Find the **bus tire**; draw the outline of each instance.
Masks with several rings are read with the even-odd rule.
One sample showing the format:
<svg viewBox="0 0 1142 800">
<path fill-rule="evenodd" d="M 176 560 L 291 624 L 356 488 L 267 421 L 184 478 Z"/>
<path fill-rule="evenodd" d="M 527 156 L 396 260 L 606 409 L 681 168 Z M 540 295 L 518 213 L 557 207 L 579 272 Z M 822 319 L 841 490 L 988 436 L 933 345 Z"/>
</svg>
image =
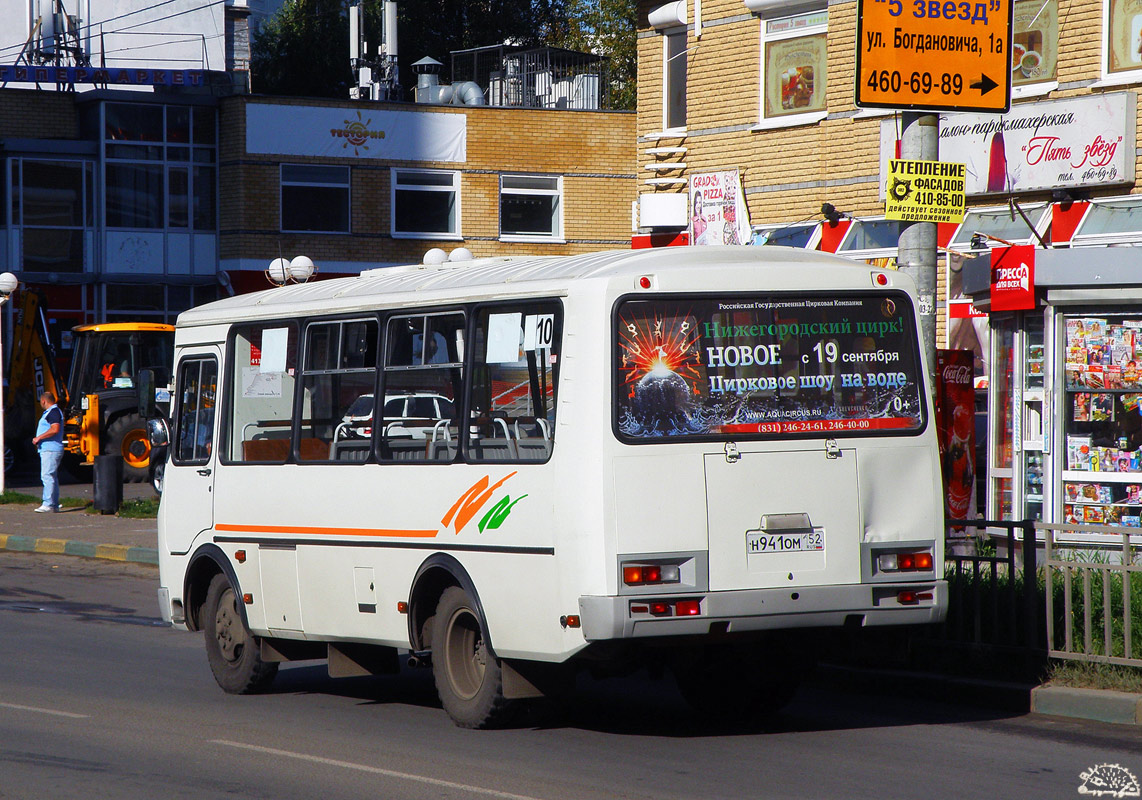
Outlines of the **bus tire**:
<svg viewBox="0 0 1142 800">
<path fill-rule="evenodd" d="M 224 691 L 234 694 L 250 694 L 265 691 L 276 675 L 279 665 L 275 662 L 266 662 L 261 659 L 259 642 L 247 629 L 238 605 L 238 596 L 225 575 L 216 573 L 209 585 L 201 614 L 208 662 L 216 681 Z"/>
<path fill-rule="evenodd" d="M 489 638 L 473 601 L 463 589 L 453 586 L 444 591 L 437 606 L 432 627 L 432 665 L 437 692 L 444 708 L 456 725 L 463 728 L 484 729 L 499 727 L 506 723 L 514 710 L 514 704 L 503 696 L 501 663 L 491 652 L 488 646 Z"/>
<path fill-rule="evenodd" d="M 146 482 L 150 480 L 150 465 L 151 447 L 145 422 L 138 414 L 127 414 L 115 420 L 108 428 L 106 434 L 107 448 L 105 453 L 122 456 L 124 465 L 123 472 L 125 482 L 130 483 Z"/>
</svg>

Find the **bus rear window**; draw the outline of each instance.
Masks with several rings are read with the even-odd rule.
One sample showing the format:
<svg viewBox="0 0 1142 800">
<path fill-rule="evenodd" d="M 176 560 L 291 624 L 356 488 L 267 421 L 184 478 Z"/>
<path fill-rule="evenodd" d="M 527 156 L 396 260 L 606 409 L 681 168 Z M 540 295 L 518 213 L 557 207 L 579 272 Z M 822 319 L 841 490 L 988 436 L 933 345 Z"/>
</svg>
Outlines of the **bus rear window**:
<svg viewBox="0 0 1142 800">
<path fill-rule="evenodd" d="M 923 428 L 924 409 L 915 324 L 910 299 L 903 293 L 833 294 L 796 294 L 627 300 L 619 305 L 615 338 L 616 426 L 621 439 L 643 441 L 684 437 L 737 439 L 778 436 L 913 433 Z"/>
</svg>

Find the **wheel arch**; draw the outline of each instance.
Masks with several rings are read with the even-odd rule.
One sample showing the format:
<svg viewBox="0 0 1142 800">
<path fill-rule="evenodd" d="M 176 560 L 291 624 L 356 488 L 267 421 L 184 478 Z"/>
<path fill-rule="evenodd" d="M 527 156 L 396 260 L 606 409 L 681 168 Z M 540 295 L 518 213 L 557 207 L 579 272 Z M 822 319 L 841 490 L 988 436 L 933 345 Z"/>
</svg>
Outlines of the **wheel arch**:
<svg viewBox="0 0 1142 800">
<path fill-rule="evenodd" d="M 445 553 L 435 553 L 423 561 L 414 577 L 410 588 L 408 616 L 409 640 L 414 650 L 430 650 L 430 642 L 423 641 L 422 635 L 425 621 L 432 617 L 444 591 L 451 586 L 456 586 L 467 592 L 485 632 L 489 630 L 481 600 L 474 583 L 464 566 L 452 555 Z M 494 656 L 492 644 L 489 640 L 486 644 Z"/>
<path fill-rule="evenodd" d="M 184 577 L 183 598 L 187 628 L 192 631 L 202 631 L 200 615 L 211 580 L 217 574 L 224 574 L 237 594 L 241 596 L 240 585 L 229 559 L 217 545 L 210 543 L 200 546 L 191 557 Z M 240 602 L 238 606 L 244 624 L 249 628 L 245 604 Z"/>
</svg>

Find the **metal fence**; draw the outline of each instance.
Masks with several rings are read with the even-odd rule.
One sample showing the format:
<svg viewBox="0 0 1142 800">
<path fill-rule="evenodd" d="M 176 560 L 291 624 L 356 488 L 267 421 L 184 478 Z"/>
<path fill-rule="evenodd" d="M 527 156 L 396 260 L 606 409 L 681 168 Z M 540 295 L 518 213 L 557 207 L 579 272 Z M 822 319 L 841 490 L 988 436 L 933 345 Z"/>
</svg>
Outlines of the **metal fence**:
<svg viewBox="0 0 1142 800">
<path fill-rule="evenodd" d="M 1056 658 L 1142 667 L 1142 646 L 1134 644 L 1142 635 L 1142 563 L 1136 563 L 1140 550 L 1131 544 L 1130 534 L 1119 527 L 1088 525 L 1081 526 L 1035 523 L 1034 528 L 1044 532 L 1047 640 L 1050 656 Z M 1106 534 L 1106 543 L 1058 544 L 1056 534 L 1080 532 L 1084 534 Z"/>
<path fill-rule="evenodd" d="M 941 633 L 945 642 L 978 650 L 1005 651 L 1034 662 L 1040 659 L 1045 649 L 1037 572 L 1037 554 L 1033 523 L 1026 521 L 947 520 L 948 527 L 953 529 L 976 528 L 1002 532 L 1000 536 L 989 536 L 986 541 L 995 542 L 995 552 L 980 552 L 979 547 L 973 547 L 974 552 L 957 553 L 952 546 L 945 557 L 949 594 L 948 616 Z M 962 540 L 974 544 L 973 539 Z"/>
<path fill-rule="evenodd" d="M 527 48 L 498 45 L 451 52 L 452 82 L 474 81 L 484 89 L 489 106 L 594 110 L 610 108 L 610 89 L 607 69 L 609 61 L 603 56 L 551 47 Z"/>
</svg>

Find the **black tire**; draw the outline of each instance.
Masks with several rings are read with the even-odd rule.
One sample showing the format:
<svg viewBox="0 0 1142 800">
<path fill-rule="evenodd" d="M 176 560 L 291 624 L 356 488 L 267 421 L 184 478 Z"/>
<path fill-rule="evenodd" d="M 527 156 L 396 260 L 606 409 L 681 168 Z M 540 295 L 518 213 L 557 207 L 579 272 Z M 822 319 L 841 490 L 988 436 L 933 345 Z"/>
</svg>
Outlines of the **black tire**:
<svg viewBox="0 0 1142 800">
<path fill-rule="evenodd" d="M 151 480 L 152 487 L 156 495 L 161 497 L 164 477 L 165 477 L 165 462 L 161 462 L 155 465 L 152 475 Z"/>
<path fill-rule="evenodd" d="M 130 483 L 146 482 L 150 480 L 151 448 L 145 421 L 136 414 L 127 414 L 117 419 L 109 425 L 105 437 L 106 445 L 105 454 L 122 456 L 124 462 L 123 473 L 125 482 Z"/>
<path fill-rule="evenodd" d="M 230 694 L 250 694 L 262 692 L 271 684 L 278 671 L 277 662 L 265 662 L 261 659 L 259 642 L 246 627 L 238 603 L 238 595 L 225 575 L 217 574 L 211 581 L 201 613 L 208 663 L 219 686 Z"/>
<path fill-rule="evenodd" d="M 791 701 L 800 685 L 803 669 L 797 660 L 775 648 L 756 646 L 717 646 L 706 648 L 679 659 L 674 668 L 675 678 L 683 698 L 699 713 L 714 719 L 740 722 L 769 717 L 777 713 Z"/>
<path fill-rule="evenodd" d="M 437 606 L 432 627 L 432 665 L 437 692 L 444 708 L 456 725 L 463 728 L 484 729 L 500 727 L 509 721 L 517 706 L 503 696 L 501 664 L 488 647 L 489 640 L 474 603 L 466 592 L 458 587 L 449 587 L 443 593 Z"/>
</svg>

